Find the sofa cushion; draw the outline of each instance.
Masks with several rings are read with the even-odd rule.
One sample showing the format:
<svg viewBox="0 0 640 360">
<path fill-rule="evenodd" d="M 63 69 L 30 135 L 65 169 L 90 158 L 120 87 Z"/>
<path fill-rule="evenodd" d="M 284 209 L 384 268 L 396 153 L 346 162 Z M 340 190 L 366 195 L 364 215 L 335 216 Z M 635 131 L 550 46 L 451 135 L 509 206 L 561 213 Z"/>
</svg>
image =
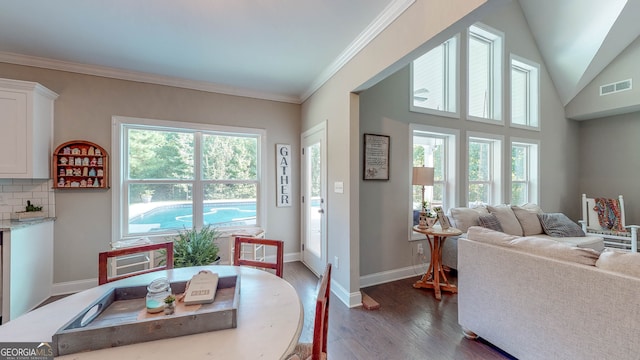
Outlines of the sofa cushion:
<svg viewBox="0 0 640 360">
<path fill-rule="evenodd" d="M 608 249 L 601 253 L 599 258 L 596 263 L 596 266 L 602 269 L 620 273 L 640 278 L 640 253 L 630 253 Z"/>
<path fill-rule="evenodd" d="M 577 224 L 561 213 L 546 213 L 542 214 L 538 214 L 542 227 L 545 233 L 551 236 L 558 237 L 582 237 L 586 235 Z"/>
<path fill-rule="evenodd" d="M 567 245 L 551 239 L 546 239 L 533 236 L 528 237 L 522 237 L 512 240 L 510 245 L 514 248 L 542 256 L 572 262 L 591 266 L 595 265 L 600 253 L 590 248 L 581 248 Z"/>
<path fill-rule="evenodd" d="M 482 227 L 501 232 L 503 232 L 503 229 L 497 217 L 493 214 L 489 214 L 485 215 L 482 215 L 478 217 L 479 222 Z"/>
<path fill-rule="evenodd" d="M 493 230 L 479 226 L 473 226 L 468 228 L 466 237 L 471 240 L 503 246 L 507 246 L 510 242 L 519 237 L 512 235 L 506 234 L 506 233 Z"/>
<path fill-rule="evenodd" d="M 523 231 L 521 226 L 513 211 L 509 205 L 500 205 L 496 206 L 487 206 L 487 208 L 491 214 L 494 214 L 499 220 L 504 232 L 508 234 L 519 236 L 523 236 Z"/>
<path fill-rule="evenodd" d="M 482 207 L 470 208 L 463 207 L 457 208 L 451 208 L 449 211 L 449 216 L 452 222 L 452 226 L 460 230 L 464 233 L 471 226 L 479 226 L 479 221 L 478 219 L 480 215 L 485 215 L 489 213 L 485 207 L 481 206 Z"/>
<path fill-rule="evenodd" d="M 539 207 L 534 208 L 522 206 L 512 206 L 512 209 L 516 217 L 520 224 L 523 231 L 523 235 L 526 236 L 535 235 L 544 233 L 540 220 L 537 215 L 541 212 Z"/>
</svg>

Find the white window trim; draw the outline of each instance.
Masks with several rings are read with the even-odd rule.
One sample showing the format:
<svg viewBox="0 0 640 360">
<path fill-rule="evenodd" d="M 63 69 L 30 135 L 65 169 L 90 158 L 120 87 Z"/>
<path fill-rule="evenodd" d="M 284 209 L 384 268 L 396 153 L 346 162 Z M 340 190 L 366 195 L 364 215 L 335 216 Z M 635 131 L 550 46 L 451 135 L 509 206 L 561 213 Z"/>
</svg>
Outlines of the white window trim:
<svg viewBox="0 0 640 360">
<path fill-rule="evenodd" d="M 529 76 L 535 76 L 535 81 L 531 81 L 529 85 L 529 93 L 531 94 L 528 99 L 529 105 L 529 110 L 527 125 L 513 123 L 511 114 L 510 117 L 510 127 L 529 130 L 540 131 L 541 129 L 540 104 L 540 65 L 533 61 L 521 57 L 512 53 L 511 52 L 509 61 L 510 67 L 509 76 L 509 80 L 511 88 L 511 92 L 513 91 L 512 86 L 511 72 L 514 65 L 514 61 L 523 64 L 525 69 L 529 71 Z M 535 125 L 529 125 L 534 117 L 537 124 Z M 510 101 L 510 112 L 512 105 Z"/>
<path fill-rule="evenodd" d="M 459 163 L 458 145 L 461 132 L 457 129 L 446 128 L 420 124 L 411 123 L 410 125 L 408 155 L 411 160 L 410 166 L 412 169 L 413 157 L 413 142 L 414 132 L 418 131 L 448 136 L 445 165 L 446 180 L 444 184 L 443 195 L 444 197 L 443 202 L 450 207 L 455 207 L 458 189 L 456 185 L 458 182 L 457 166 Z M 425 236 L 410 231 L 409 237 L 409 241 L 423 240 Z M 408 192 L 407 197 L 411 205 L 413 191 L 413 187 L 411 177 L 409 176 Z M 413 213 L 409 210 L 408 219 L 408 228 L 413 227 Z"/>
<path fill-rule="evenodd" d="M 504 119 L 503 82 L 504 77 L 503 66 L 503 61 L 505 57 L 504 33 L 485 24 L 481 23 L 476 23 L 467 29 L 467 58 L 466 77 L 467 81 L 466 88 L 467 99 L 466 116 L 466 120 L 487 123 L 498 125 L 505 125 Z M 470 40 L 472 36 L 472 27 L 477 28 L 479 33 L 483 33 L 484 37 L 492 41 L 493 56 L 494 60 L 492 64 L 492 71 L 494 74 L 492 81 L 492 85 L 494 90 L 492 107 L 493 111 L 492 117 L 488 118 L 473 116 L 469 114 L 470 82 L 469 83 L 470 45 Z"/>
<path fill-rule="evenodd" d="M 539 204 L 540 184 L 540 142 L 539 140 L 514 137 L 510 137 L 508 157 L 511 158 L 512 148 L 514 144 L 529 146 L 529 150 L 527 162 L 528 166 L 528 180 L 529 184 L 528 189 L 528 202 L 532 203 Z M 512 204 L 512 185 L 511 169 L 509 165 L 509 175 L 508 198 Z M 531 151 L 533 147 L 536 151 Z M 514 205 L 522 205 L 520 204 L 513 204 Z"/>
<path fill-rule="evenodd" d="M 455 73 L 456 79 L 454 83 L 456 87 L 455 92 L 455 99 L 456 103 L 455 112 L 434 109 L 417 106 L 415 106 L 413 101 L 414 87 L 413 81 L 414 71 L 414 65 L 413 60 L 410 64 L 410 79 L 409 108 L 411 112 L 414 112 L 434 115 L 456 119 L 460 119 L 460 48 L 461 41 L 460 34 L 457 34 L 445 41 L 445 43 L 455 38 L 456 42 L 455 49 Z M 443 45 L 441 44 L 437 46 Z"/>
<path fill-rule="evenodd" d="M 470 183 L 469 178 L 469 162 L 470 164 L 469 153 L 470 143 L 472 139 L 486 140 L 492 143 L 491 150 L 492 151 L 490 160 L 492 168 L 490 174 L 491 178 L 490 197 L 490 205 L 495 204 L 501 204 L 503 197 L 503 187 L 504 181 L 502 173 L 504 158 L 504 137 L 500 135 L 477 132 L 467 132 L 466 141 L 466 159 L 465 166 L 466 172 L 465 183 L 466 183 L 464 195 L 465 202 L 464 203 L 466 207 L 469 202 L 469 187 Z"/>
<path fill-rule="evenodd" d="M 128 208 L 122 179 L 123 169 L 125 163 L 122 152 L 123 141 L 125 141 L 122 129 L 124 125 L 143 125 L 166 128 L 174 130 L 187 129 L 193 131 L 213 131 L 240 134 L 247 134 L 258 135 L 258 146 L 260 150 L 257 159 L 257 176 L 258 180 L 257 191 L 258 204 L 256 210 L 256 226 L 260 226 L 266 231 L 267 218 L 266 205 L 267 201 L 266 190 L 266 161 L 267 147 L 266 130 L 262 129 L 215 125 L 130 117 L 112 116 L 112 159 L 112 242 L 139 237 L 139 235 L 124 236 L 125 219 L 128 215 Z M 165 238 L 168 233 L 154 233 L 144 237 L 155 238 Z M 202 195 L 198 193 L 193 199 L 195 204 L 203 203 Z M 229 227 L 224 229 L 233 231 L 240 228 Z M 198 221 L 198 216 L 194 215 L 194 226 Z"/>
</svg>

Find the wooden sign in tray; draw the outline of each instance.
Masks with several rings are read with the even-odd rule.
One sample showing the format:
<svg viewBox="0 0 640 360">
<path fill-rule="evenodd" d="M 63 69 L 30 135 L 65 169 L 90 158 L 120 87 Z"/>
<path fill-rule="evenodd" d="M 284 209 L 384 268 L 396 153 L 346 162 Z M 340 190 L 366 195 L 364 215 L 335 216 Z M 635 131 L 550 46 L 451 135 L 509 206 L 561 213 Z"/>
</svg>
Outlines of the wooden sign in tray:
<svg viewBox="0 0 640 360">
<path fill-rule="evenodd" d="M 237 275 L 219 278 L 214 302 L 209 304 L 188 305 L 179 302 L 174 314 L 166 315 L 162 312 L 155 314 L 146 313 L 145 299 L 147 292 L 146 286 L 114 288 L 76 316 L 53 335 L 53 351 L 55 356 L 119 346 L 174 337 L 237 327 L 237 316 L 240 287 L 240 279 Z M 171 283 L 172 293 L 177 294 L 184 293 L 187 281 Z"/>
</svg>

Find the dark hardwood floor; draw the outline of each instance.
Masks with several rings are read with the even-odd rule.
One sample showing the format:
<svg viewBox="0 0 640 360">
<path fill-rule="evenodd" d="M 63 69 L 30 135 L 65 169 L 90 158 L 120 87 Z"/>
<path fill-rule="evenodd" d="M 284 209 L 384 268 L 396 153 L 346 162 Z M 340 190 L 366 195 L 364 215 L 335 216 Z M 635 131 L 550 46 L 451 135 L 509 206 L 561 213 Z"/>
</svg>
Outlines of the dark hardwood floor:
<svg viewBox="0 0 640 360">
<path fill-rule="evenodd" d="M 457 295 L 444 293 L 441 301 L 435 300 L 432 290 L 422 289 L 415 289 L 411 286 L 419 277 L 415 277 L 362 289 L 381 305 L 379 310 L 367 310 L 361 307 L 350 309 L 332 294 L 330 304 L 328 343 L 328 358 L 337 360 L 350 359 L 370 360 L 375 359 L 513 359 L 508 355 L 482 341 L 467 340 L 463 336 L 457 320 Z M 296 288 L 304 307 L 304 326 L 300 340 L 305 343 L 312 340 L 317 277 L 300 262 L 285 263 L 284 278 Z"/>
<path fill-rule="evenodd" d="M 337 360 L 363 360 L 460 359 L 514 359 L 493 346 L 481 340 L 468 340 L 464 338 L 457 320 L 457 295 L 444 293 L 441 301 L 435 300 L 432 290 L 422 289 L 415 289 L 411 286 L 420 277 L 415 277 L 374 286 L 362 289 L 381 305 L 379 310 L 366 310 L 360 307 L 350 309 L 332 294 L 330 302 L 328 341 L 328 359 Z M 311 342 L 313 333 L 317 277 L 299 261 L 284 264 L 284 279 L 292 284 L 300 296 L 304 309 L 304 323 L 300 342 Z M 65 295 L 51 297 L 45 303 L 53 302 Z M 456 281 L 455 276 L 449 276 L 450 280 Z"/>
</svg>

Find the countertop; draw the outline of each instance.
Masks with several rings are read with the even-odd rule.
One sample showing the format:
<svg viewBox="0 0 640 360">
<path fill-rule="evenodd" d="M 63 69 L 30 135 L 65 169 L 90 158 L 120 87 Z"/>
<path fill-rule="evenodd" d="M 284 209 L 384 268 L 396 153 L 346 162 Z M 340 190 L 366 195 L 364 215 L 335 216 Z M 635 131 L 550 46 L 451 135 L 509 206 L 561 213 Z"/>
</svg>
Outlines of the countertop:
<svg viewBox="0 0 640 360">
<path fill-rule="evenodd" d="M 0 231 L 9 231 L 18 229 L 23 228 L 37 224 L 50 221 L 55 221 L 56 217 L 47 217 L 43 218 L 22 221 L 12 220 L 0 220 Z"/>
</svg>

